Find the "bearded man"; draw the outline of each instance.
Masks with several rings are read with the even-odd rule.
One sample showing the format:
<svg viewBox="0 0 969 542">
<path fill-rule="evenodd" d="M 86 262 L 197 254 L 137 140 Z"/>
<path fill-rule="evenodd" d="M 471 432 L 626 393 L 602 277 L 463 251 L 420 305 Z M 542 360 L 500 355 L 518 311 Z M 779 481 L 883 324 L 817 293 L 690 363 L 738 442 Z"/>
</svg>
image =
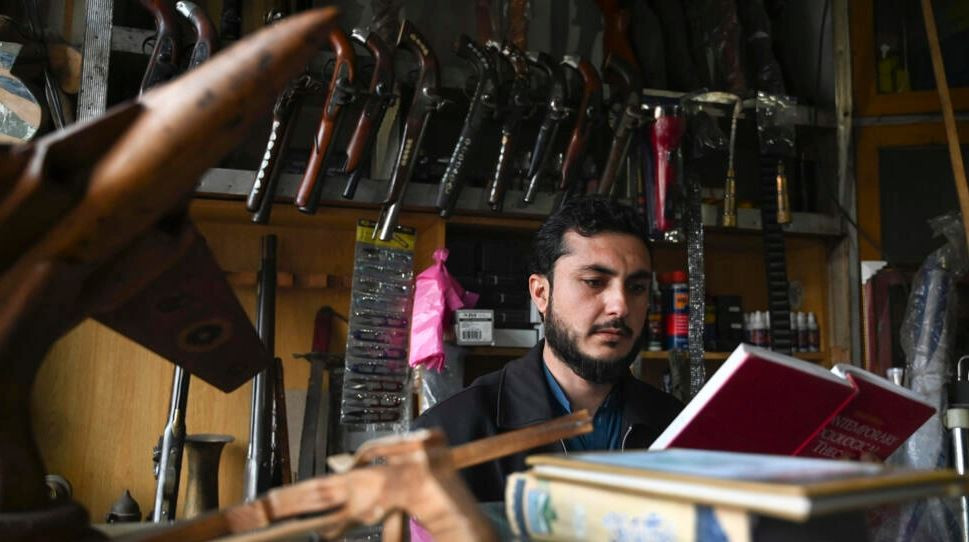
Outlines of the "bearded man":
<svg viewBox="0 0 969 542">
<path fill-rule="evenodd" d="M 524 470 L 527 454 L 647 448 L 683 408 L 678 400 L 633 377 L 628 367 L 639 357 L 649 301 L 651 265 L 644 224 L 633 209 L 601 196 L 574 198 L 547 219 L 536 234 L 528 291 L 543 317 L 546 337 L 523 357 L 507 363 L 503 369 L 476 379 L 469 387 L 429 409 L 414 422 L 417 427 L 439 427 L 445 431 L 451 446 L 539 423 L 584 408 L 593 415 L 594 432 L 462 470 L 462 474 L 475 497 L 482 502 L 503 500 L 507 474 Z"/>
</svg>

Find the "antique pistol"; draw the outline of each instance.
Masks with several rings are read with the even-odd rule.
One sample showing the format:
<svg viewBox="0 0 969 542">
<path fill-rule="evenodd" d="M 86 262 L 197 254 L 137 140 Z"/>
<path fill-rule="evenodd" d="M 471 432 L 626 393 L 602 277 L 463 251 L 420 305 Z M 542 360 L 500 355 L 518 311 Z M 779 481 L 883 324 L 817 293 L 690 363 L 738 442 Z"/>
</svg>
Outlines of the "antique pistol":
<svg viewBox="0 0 969 542">
<path fill-rule="evenodd" d="M 408 50 L 418 58 L 420 73 L 405 123 L 403 135 L 386 196 L 374 232 L 374 236 L 386 241 L 391 239 L 397 226 L 407 184 L 412 176 L 430 114 L 444 106 L 445 101 L 438 91 L 439 81 L 439 68 L 436 56 L 430 48 L 426 40 L 410 21 L 406 20 L 402 23 L 397 42 L 398 49 Z"/>
<path fill-rule="evenodd" d="M 353 47 L 345 33 L 335 26 L 330 32 L 329 41 L 335 55 L 335 64 L 324 105 L 321 119 L 302 180 L 299 185 L 295 199 L 296 206 L 302 213 L 315 214 L 322 189 L 321 176 L 325 176 L 327 160 L 332 150 L 332 144 L 342 116 L 343 107 L 353 99 L 355 80 L 355 55 Z"/>
<path fill-rule="evenodd" d="M 153 51 L 150 56 L 148 66 L 142 80 L 140 92 L 144 92 L 150 87 L 173 78 L 178 74 L 178 60 L 181 44 L 176 14 L 169 0 L 140 0 L 142 6 L 152 14 L 155 20 L 156 32 L 156 39 Z"/>
<path fill-rule="evenodd" d="M 477 75 L 477 82 L 462 129 L 446 169 L 442 177 L 436 204 L 442 218 L 448 218 L 453 211 L 461 190 L 466 172 L 466 160 L 468 153 L 475 142 L 483 122 L 487 115 L 494 111 L 498 81 L 494 59 L 489 52 L 466 35 L 462 34 L 455 45 L 457 55 L 471 62 Z"/>
<path fill-rule="evenodd" d="M 351 33 L 351 39 L 367 48 L 374 60 L 373 74 L 363 107 L 347 148 L 347 158 L 344 168 L 344 173 L 350 173 L 342 196 L 347 199 L 353 198 L 360 179 L 366 168 L 362 168 L 361 164 L 370 159 L 377 132 L 388 107 L 394 101 L 393 87 L 394 83 L 393 52 L 378 34 L 368 29 L 354 29 Z"/>
<path fill-rule="evenodd" d="M 641 124 L 644 117 L 641 111 L 641 81 L 637 70 L 619 56 L 610 55 L 605 60 L 603 68 L 604 74 L 612 74 L 614 79 L 622 82 L 613 84 L 613 88 L 617 89 L 624 97 L 622 103 L 622 112 L 615 125 L 613 138 L 609 152 L 599 180 L 597 192 L 606 195 L 610 194 L 617 174 L 625 159 L 633 130 Z"/>
<path fill-rule="evenodd" d="M 585 155 L 590 132 L 593 125 L 601 117 L 602 99 L 602 82 L 596 70 L 588 60 L 576 56 L 568 55 L 563 58 L 562 64 L 578 72 L 582 85 L 582 95 L 571 135 L 565 153 L 561 170 L 560 189 L 567 191 L 561 202 L 581 191 L 581 169 L 582 161 Z"/>
<path fill-rule="evenodd" d="M 252 222 L 264 225 L 269 222 L 273 200 L 281 170 L 280 162 L 290 139 L 295 124 L 293 117 L 304 95 L 316 92 L 321 93 L 323 89 L 321 84 L 306 73 L 290 81 L 285 89 L 277 99 L 273 107 L 271 128 L 263 158 L 255 174 L 253 184 L 247 199 L 247 209 L 253 213 Z"/>
<path fill-rule="evenodd" d="M 190 0 L 179 0 L 176 4 L 176 10 L 193 24 L 197 35 L 197 40 L 193 48 L 187 69 L 192 69 L 206 60 L 218 50 L 218 37 L 212 22 L 202 8 Z"/>
<path fill-rule="evenodd" d="M 526 55 L 510 42 L 500 46 L 494 42 L 489 42 L 488 46 L 499 53 L 511 66 L 513 71 L 513 78 L 501 108 L 502 117 L 501 134 L 498 159 L 495 171 L 488 188 L 488 204 L 493 211 L 500 211 L 503 205 L 504 196 L 510 176 L 512 175 L 514 162 L 519 148 L 519 133 L 520 123 L 530 108 L 529 89 L 529 70 Z"/>
<path fill-rule="evenodd" d="M 638 73 L 640 71 L 637 58 L 629 40 L 629 31 L 631 14 L 629 8 L 621 4 L 623 0 L 595 0 L 602 14 L 603 20 L 603 53 L 607 61 L 610 56 L 620 58 L 629 71 Z M 603 77 L 608 84 L 626 85 L 623 74 L 616 71 L 606 71 L 604 62 L 603 71 Z"/>
<path fill-rule="evenodd" d="M 526 174 L 527 183 L 523 197 L 523 203 L 528 204 L 533 203 L 539 182 L 547 167 L 552 147 L 556 138 L 559 128 L 570 112 L 567 106 L 567 91 L 565 75 L 560 65 L 555 62 L 549 54 L 542 52 L 529 52 L 527 56 L 529 63 L 544 73 L 549 83 L 547 98 L 547 110 L 540 126 Z"/>
</svg>

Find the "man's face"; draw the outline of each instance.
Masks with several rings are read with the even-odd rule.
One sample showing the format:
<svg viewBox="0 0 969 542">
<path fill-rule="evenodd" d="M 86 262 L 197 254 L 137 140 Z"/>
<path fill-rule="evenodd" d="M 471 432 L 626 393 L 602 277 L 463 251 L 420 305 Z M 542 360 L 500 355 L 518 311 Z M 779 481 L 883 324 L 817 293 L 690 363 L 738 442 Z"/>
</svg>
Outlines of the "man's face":
<svg viewBox="0 0 969 542">
<path fill-rule="evenodd" d="M 565 253 L 555 263 L 551 283 L 546 276 L 532 275 L 529 280 L 531 296 L 545 317 L 546 341 L 558 357 L 584 379 L 596 382 L 608 382 L 617 380 L 639 353 L 642 332 L 647 313 L 649 298 L 650 260 L 644 243 L 633 235 L 611 232 L 585 237 L 569 230 L 564 237 Z"/>
</svg>

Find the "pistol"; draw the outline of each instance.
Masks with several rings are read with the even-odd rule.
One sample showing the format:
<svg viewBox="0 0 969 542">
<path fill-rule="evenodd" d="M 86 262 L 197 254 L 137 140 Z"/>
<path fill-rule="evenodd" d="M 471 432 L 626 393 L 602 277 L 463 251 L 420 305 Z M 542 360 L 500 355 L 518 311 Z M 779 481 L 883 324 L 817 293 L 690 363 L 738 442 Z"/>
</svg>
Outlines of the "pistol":
<svg viewBox="0 0 969 542">
<path fill-rule="evenodd" d="M 603 20 L 603 54 L 606 59 L 610 57 L 617 57 L 623 61 L 630 71 L 639 72 L 638 61 L 629 39 L 629 31 L 631 15 L 629 8 L 620 5 L 620 0 L 595 0 L 602 14 Z M 603 70 L 603 77 L 607 83 L 622 85 L 626 84 L 622 75 L 614 71 L 606 71 L 604 63 Z"/>
<path fill-rule="evenodd" d="M 488 204 L 493 211 L 500 211 L 503 205 L 504 196 L 519 146 L 519 134 L 520 122 L 530 107 L 529 90 L 529 70 L 526 55 L 514 45 L 509 42 L 500 47 L 494 42 L 489 42 L 488 46 L 496 50 L 512 66 L 513 78 L 505 101 L 502 105 L 502 116 L 501 135 L 498 159 L 493 177 L 488 188 Z"/>
<path fill-rule="evenodd" d="M 176 4 L 176 10 L 191 22 L 196 31 L 197 39 L 192 51 L 187 69 L 192 69 L 206 60 L 218 50 L 218 38 L 213 24 L 203 9 L 195 3 L 188 0 L 179 0 Z"/>
<path fill-rule="evenodd" d="M 552 146 L 562 123 L 569 114 L 569 109 L 567 105 L 567 90 L 564 72 L 548 53 L 541 52 L 529 52 L 527 57 L 530 64 L 543 72 L 549 83 L 547 98 L 547 110 L 540 126 L 526 174 L 527 183 L 523 196 L 523 204 L 533 203 L 539 182 L 547 166 Z"/>
<path fill-rule="evenodd" d="M 416 160 L 430 115 L 444 105 L 445 101 L 439 93 L 439 68 L 437 59 L 426 40 L 409 20 L 405 20 L 401 26 L 397 41 L 398 49 L 406 50 L 417 56 L 420 67 L 420 73 L 410 107 L 406 118 L 403 135 L 388 188 L 373 235 L 384 241 L 391 240 L 398 224 L 399 215 L 407 185 L 413 173 Z"/>
<path fill-rule="evenodd" d="M 342 116 L 343 106 L 352 100 L 355 82 L 355 56 L 352 45 L 344 32 L 334 26 L 329 33 L 329 42 L 335 54 L 335 65 L 324 104 L 321 118 L 303 177 L 299 185 L 295 199 L 296 206 L 302 213 L 315 214 L 318 207 L 322 187 L 321 176 L 325 176 L 327 160 L 332 150 L 332 144 Z"/>
<path fill-rule="evenodd" d="M 462 34 L 455 45 L 457 55 L 471 62 L 477 75 L 477 82 L 463 126 L 446 169 L 441 179 L 436 205 L 442 218 L 447 218 L 452 214 L 461 190 L 466 172 L 466 158 L 488 113 L 494 110 L 498 83 L 495 62 L 490 53 L 466 35 Z"/>
<path fill-rule="evenodd" d="M 581 171 L 581 163 L 586 151 L 589 135 L 593 124 L 599 120 L 602 111 L 602 82 L 596 70 L 588 60 L 576 56 L 568 55 L 563 58 L 562 65 L 578 72 L 582 85 L 582 95 L 577 112 L 575 121 L 564 156 L 561 172 L 559 189 L 566 191 L 561 202 L 580 191 Z"/>
<path fill-rule="evenodd" d="M 154 85 L 174 78 L 178 71 L 178 56 L 181 46 L 177 18 L 173 7 L 168 0 L 140 0 L 141 5 L 151 13 L 155 20 L 156 32 L 156 39 L 154 47 L 149 59 L 149 63 L 142 80 L 140 90 L 141 94 Z"/>
<path fill-rule="evenodd" d="M 314 92 L 318 93 L 322 92 L 322 85 L 307 74 L 303 75 L 291 81 L 277 99 L 273 108 L 271 128 L 262 160 L 256 171 L 251 189 L 247 199 L 247 209 L 253 213 L 252 222 L 265 225 L 269 222 L 273 200 L 281 170 L 281 158 L 287 147 L 294 127 L 293 116 L 304 95 Z"/>
<path fill-rule="evenodd" d="M 616 122 L 613 139 L 611 143 L 610 150 L 599 180 L 597 193 L 605 195 L 610 195 L 618 171 L 625 159 L 633 130 L 640 125 L 644 117 L 641 111 L 641 84 L 638 72 L 619 56 L 611 55 L 606 58 L 603 68 L 604 74 L 612 74 L 613 78 L 621 82 L 615 85 L 625 96 L 621 115 Z"/>
<path fill-rule="evenodd" d="M 388 107 L 396 97 L 393 93 L 394 77 L 392 51 L 378 34 L 370 30 L 354 29 L 351 33 L 351 39 L 367 48 L 374 60 L 373 74 L 363 107 L 347 148 L 347 158 L 344 168 L 344 173 L 350 173 L 342 196 L 347 199 L 353 199 L 358 183 L 366 168 L 360 167 L 363 162 L 369 160 L 377 134 L 376 128 L 380 125 Z"/>
</svg>

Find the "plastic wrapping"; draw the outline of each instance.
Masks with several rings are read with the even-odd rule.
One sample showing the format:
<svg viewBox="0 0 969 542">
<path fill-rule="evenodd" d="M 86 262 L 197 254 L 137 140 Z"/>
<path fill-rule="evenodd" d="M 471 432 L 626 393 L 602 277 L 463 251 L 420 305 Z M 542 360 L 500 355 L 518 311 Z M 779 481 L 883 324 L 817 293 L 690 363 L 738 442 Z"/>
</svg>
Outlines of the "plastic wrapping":
<svg viewBox="0 0 969 542">
<path fill-rule="evenodd" d="M 420 393 L 419 408 L 421 413 L 454 394 L 464 388 L 465 360 L 468 350 L 464 347 L 445 343 L 444 350 L 446 361 L 441 371 L 420 371 Z"/>
<path fill-rule="evenodd" d="M 762 0 L 744 0 L 737 3 L 737 11 L 744 29 L 746 45 L 750 67 L 750 71 L 753 75 L 753 85 L 756 90 L 781 95 L 786 94 L 786 90 L 782 70 L 774 54 L 771 33 L 771 23 Z"/>
<path fill-rule="evenodd" d="M 370 428 L 365 433 L 383 430 L 396 430 L 395 426 L 402 423 L 404 430 L 409 420 L 410 378 L 407 361 L 410 317 L 414 291 L 413 280 L 413 249 L 415 238 L 413 230 L 399 227 L 391 242 L 372 240 L 373 222 L 363 220 L 358 224 L 345 361 L 341 402 L 341 423 Z"/>
<path fill-rule="evenodd" d="M 654 121 L 646 127 L 650 146 L 649 151 L 646 196 L 647 225 L 651 239 L 671 239 L 671 237 L 681 238 L 673 233 L 677 225 L 677 201 L 683 198 L 682 183 L 682 158 L 681 145 L 686 123 L 680 107 L 676 106 L 657 106 L 650 108 Z"/>
<path fill-rule="evenodd" d="M 912 390 L 930 399 L 937 405 L 938 414 L 925 423 L 887 462 L 893 464 L 925 469 L 943 468 L 949 465 L 948 434 L 941 419 L 946 409 L 944 387 L 946 378 L 957 357 L 952 353 L 957 300 L 954 283 L 969 269 L 964 231 L 958 214 L 952 213 L 931 219 L 929 223 L 935 234 L 944 236 L 948 242 L 926 258 L 914 279 L 900 333 L 901 346 L 906 356 L 906 370 Z M 894 513 L 880 516 L 876 540 L 956 540 L 959 529 L 956 500 L 930 499 L 901 507 Z"/>
<path fill-rule="evenodd" d="M 466 291 L 448 272 L 444 265 L 448 255 L 448 249 L 441 248 L 436 250 L 433 255 L 435 263 L 418 275 L 411 321 L 409 366 L 414 367 L 422 366 L 439 372 L 443 369 L 445 360 L 444 343 L 444 326 L 451 321 L 454 311 L 463 308 L 473 308 L 479 298 L 478 294 Z"/>
<path fill-rule="evenodd" d="M 759 139 L 760 151 L 762 155 L 790 157 L 794 157 L 796 139 L 795 135 L 796 113 L 795 106 L 797 101 L 792 97 L 758 92 L 756 102 L 757 127 Z"/>
</svg>

